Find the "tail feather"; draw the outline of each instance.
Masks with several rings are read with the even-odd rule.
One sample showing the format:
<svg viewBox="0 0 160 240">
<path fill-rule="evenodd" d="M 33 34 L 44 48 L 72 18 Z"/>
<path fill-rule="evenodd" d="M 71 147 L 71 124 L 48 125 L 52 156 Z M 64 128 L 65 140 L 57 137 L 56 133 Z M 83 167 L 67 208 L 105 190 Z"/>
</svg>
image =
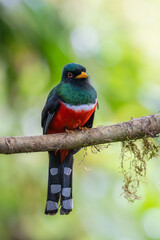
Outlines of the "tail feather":
<svg viewBox="0 0 160 240">
<path fill-rule="evenodd" d="M 53 215 L 57 213 L 58 209 L 58 203 L 60 198 L 61 190 L 61 185 L 60 183 L 61 181 L 60 176 L 61 178 L 59 171 L 60 173 L 60 167 L 61 163 L 60 162 L 60 158 L 59 154 L 56 154 L 55 156 L 54 152 L 49 152 L 49 165 L 48 182 L 48 186 L 47 201 L 46 205 L 45 214 Z"/>
<path fill-rule="evenodd" d="M 70 151 L 65 160 L 62 164 L 62 184 L 61 182 L 62 186 L 61 203 L 61 209 L 60 213 L 61 215 L 68 214 L 72 211 L 73 206 L 72 191 L 72 181 L 73 163 L 73 153 Z"/>
<path fill-rule="evenodd" d="M 57 153 L 53 152 L 49 152 L 49 165 L 48 186 L 47 201 L 46 205 L 45 214 L 53 215 L 57 213 L 58 211 L 58 204 L 60 199 L 61 211 L 59 212 L 63 215 L 64 214 L 69 214 L 70 211 L 72 211 L 73 204 L 72 201 L 72 175 L 73 159 L 73 155 L 72 151 L 70 151 L 63 162 L 61 162 L 61 155 L 59 151 Z"/>
</svg>

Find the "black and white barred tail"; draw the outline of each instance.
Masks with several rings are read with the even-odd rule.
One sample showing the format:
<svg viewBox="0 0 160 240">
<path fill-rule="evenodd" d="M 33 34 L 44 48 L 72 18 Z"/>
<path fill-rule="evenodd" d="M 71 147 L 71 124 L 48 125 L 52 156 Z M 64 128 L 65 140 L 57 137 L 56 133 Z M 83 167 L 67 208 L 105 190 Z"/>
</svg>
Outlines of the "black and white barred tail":
<svg viewBox="0 0 160 240">
<path fill-rule="evenodd" d="M 55 152 L 49 152 L 49 165 L 48 186 L 47 201 L 46 205 L 45 214 L 54 215 L 58 212 L 59 204 L 59 202 L 61 207 L 60 211 L 61 216 L 62 215 L 66 214 L 65 215 L 69 214 L 72 210 L 73 206 L 72 191 L 72 180 L 73 160 L 73 155 L 72 151 L 70 151 L 67 156 L 64 162 L 60 162 L 60 155 L 58 151 L 55 156 Z"/>
</svg>

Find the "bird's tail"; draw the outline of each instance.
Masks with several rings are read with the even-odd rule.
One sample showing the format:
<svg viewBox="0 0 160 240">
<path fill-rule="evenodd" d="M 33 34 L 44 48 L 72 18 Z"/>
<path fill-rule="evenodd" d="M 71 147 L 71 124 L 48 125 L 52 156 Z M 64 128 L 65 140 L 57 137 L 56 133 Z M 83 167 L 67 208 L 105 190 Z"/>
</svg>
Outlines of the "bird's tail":
<svg viewBox="0 0 160 240">
<path fill-rule="evenodd" d="M 61 207 L 60 214 L 62 215 L 66 214 L 65 215 L 69 214 L 72 210 L 73 206 L 72 191 L 72 181 L 73 163 L 73 154 L 71 150 L 66 157 L 65 161 L 63 163 L 62 161 L 61 170 L 61 177 L 62 175 L 61 182 L 62 187 L 61 196 Z"/>
<path fill-rule="evenodd" d="M 58 211 L 59 206 L 58 205 L 60 199 L 60 202 L 61 208 L 60 212 L 62 215 L 65 214 L 69 214 L 70 211 L 72 211 L 73 204 L 72 201 L 72 174 L 73 160 L 73 156 L 72 151 L 69 152 L 63 162 L 61 162 L 61 155 L 59 151 L 57 152 L 49 152 L 49 166 L 48 187 L 47 201 L 46 205 L 45 214 L 53 215 L 57 213 Z"/>
</svg>

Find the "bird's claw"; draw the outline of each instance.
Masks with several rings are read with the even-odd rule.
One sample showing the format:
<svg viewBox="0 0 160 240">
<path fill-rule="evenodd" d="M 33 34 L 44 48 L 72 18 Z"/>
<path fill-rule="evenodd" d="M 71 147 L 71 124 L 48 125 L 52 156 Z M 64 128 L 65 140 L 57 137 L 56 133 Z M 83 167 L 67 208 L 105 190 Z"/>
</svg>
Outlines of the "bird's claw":
<svg viewBox="0 0 160 240">
<path fill-rule="evenodd" d="M 89 129 L 86 127 L 79 127 L 79 131 L 80 130 L 83 132 Z"/>
<path fill-rule="evenodd" d="M 65 132 L 69 134 L 72 133 L 70 134 L 74 135 L 74 131 L 72 130 L 65 129 Z"/>
</svg>

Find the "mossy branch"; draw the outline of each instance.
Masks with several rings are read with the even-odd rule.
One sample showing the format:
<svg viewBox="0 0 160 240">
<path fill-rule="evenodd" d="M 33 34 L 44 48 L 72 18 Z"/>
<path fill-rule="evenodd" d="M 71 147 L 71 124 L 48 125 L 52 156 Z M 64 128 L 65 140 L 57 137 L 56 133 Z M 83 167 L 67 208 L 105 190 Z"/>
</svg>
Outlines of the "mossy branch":
<svg viewBox="0 0 160 240">
<path fill-rule="evenodd" d="M 132 117 L 131 121 L 115 124 L 117 125 L 105 126 L 91 129 L 83 130 L 85 131 L 78 130 L 73 133 L 75 134 L 65 133 L 49 135 L 32 136 L 22 137 L 0 137 L 0 153 L 5 154 L 23 153 L 32 152 L 38 152 L 55 150 L 64 149 L 74 149 L 82 147 L 91 146 L 101 144 L 121 141 L 122 142 L 128 139 L 133 140 L 139 139 L 145 137 L 154 137 L 160 133 L 160 114 L 153 115 L 142 117 L 134 119 Z"/>
</svg>

